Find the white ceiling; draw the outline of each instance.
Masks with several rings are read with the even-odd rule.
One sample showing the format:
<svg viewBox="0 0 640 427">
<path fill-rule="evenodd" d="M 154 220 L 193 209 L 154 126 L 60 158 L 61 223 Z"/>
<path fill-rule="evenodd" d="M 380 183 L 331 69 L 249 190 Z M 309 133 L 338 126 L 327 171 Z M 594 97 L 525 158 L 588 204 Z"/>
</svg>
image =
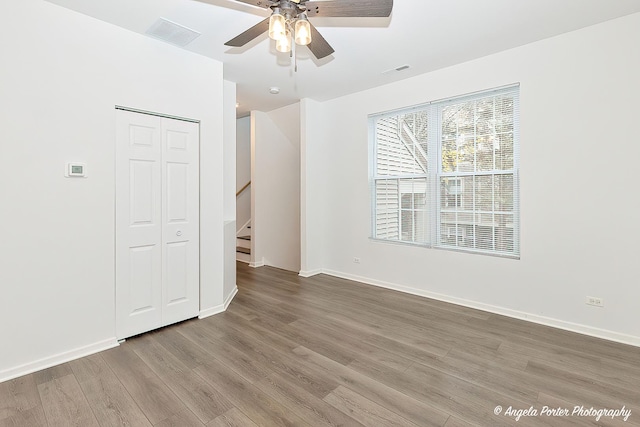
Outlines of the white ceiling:
<svg viewBox="0 0 640 427">
<path fill-rule="evenodd" d="M 274 43 L 265 34 L 242 48 L 228 48 L 224 43 L 268 16 L 269 10 L 230 0 L 49 0 L 48 1 L 141 34 L 161 17 L 202 33 L 186 49 L 223 62 L 225 79 L 236 82 L 240 116 L 251 110 L 269 111 L 306 97 L 322 101 L 441 68 L 640 11 L 639 0 L 396 0 L 391 18 L 309 18 L 337 52 L 318 62 L 305 47 L 298 49 L 298 72 L 294 71 L 288 54 L 276 53 Z M 405 64 L 411 65 L 406 71 L 383 73 Z M 271 95 L 268 89 L 273 86 L 280 87 L 280 95 Z"/>
</svg>

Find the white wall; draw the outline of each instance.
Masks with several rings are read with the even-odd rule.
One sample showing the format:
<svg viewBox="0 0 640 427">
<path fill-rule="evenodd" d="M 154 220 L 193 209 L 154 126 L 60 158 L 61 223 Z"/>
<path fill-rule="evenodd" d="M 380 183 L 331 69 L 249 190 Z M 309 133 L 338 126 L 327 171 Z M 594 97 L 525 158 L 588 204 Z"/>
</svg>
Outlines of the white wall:
<svg viewBox="0 0 640 427">
<path fill-rule="evenodd" d="M 300 149 L 301 181 L 301 264 L 300 275 L 308 277 L 321 271 L 323 264 L 324 241 L 323 237 L 324 231 L 325 205 L 324 200 L 326 196 L 323 192 L 325 180 L 319 178 L 331 170 L 332 161 L 329 153 L 321 142 L 326 139 L 325 132 L 327 120 L 323 115 L 323 104 L 310 99 L 302 99 L 301 104 L 301 145 Z"/>
<path fill-rule="evenodd" d="M 323 132 L 305 134 L 305 149 L 332 153 L 322 168 L 306 168 L 306 186 L 324 186 L 320 205 L 326 206 L 322 228 L 323 241 L 322 268 L 329 273 L 453 301 L 582 332 L 640 345 L 640 323 L 637 246 L 640 241 L 640 194 L 635 190 L 640 144 L 637 137 L 640 61 L 640 13 L 378 88 L 322 103 Z M 517 82 L 521 83 L 521 260 L 515 260 L 370 241 L 370 195 L 368 179 L 367 115 Z M 604 309 L 585 305 L 586 295 L 604 298 Z M 320 225 L 312 209 L 306 209 L 306 221 Z M 303 114 L 304 126 L 312 126 L 317 117 Z M 353 256 L 361 258 L 361 264 L 352 263 Z"/>
<path fill-rule="evenodd" d="M 300 271 L 300 104 L 294 104 L 266 113 L 255 111 L 251 114 L 252 126 L 252 252 L 253 266 L 264 264 L 296 272 Z"/>
<path fill-rule="evenodd" d="M 236 163 L 236 121 L 235 117 L 236 113 L 236 83 L 226 80 L 223 82 L 224 94 L 223 98 L 224 118 L 224 144 L 223 148 L 224 158 L 223 162 L 224 166 L 224 174 L 223 178 L 224 182 L 224 217 L 225 221 L 236 221 L 236 206 L 235 199 L 237 170 Z"/>
<path fill-rule="evenodd" d="M 222 296 L 226 306 L 237 291 L 236 282 L 236 198 L 236 118 L 236 83 L 224 80 L 224 103 L 224 158 L 223 162 L 224 174 L 223 180 L 224 186 L 224 218 L 225 222 L 224 235 L 224 283 Z"/>
<path fill-rule="evenodd" d="M 251 180 L 251 117 L 247 116 L 236 120 L 236 192 L 240 190 L 243 186 Z M 238 231 L 247 223 L 251 217 L 251 194 L 250 189 L 246 189 L 236 198 L 236 227 Z"/>
<path fill-rule="evenodd" d="M 223 237 L 222 64 L 40 0 L 0 2 L 0 15 L 6 18 L 0 28 L 3 64 L 0 68 L 0 150 L 0 231 L 3 239 L 0 248 L 0 281 L 3 293 L 0 299 L 0 334 L 3 344 L 0 354 L 0 381 L 26 372 L 115 345 L 114 266 L 114 172 L 115 104 L 201 120 L 201 306 L 203 310 L 222 304 L 223 258 Z M 88 177 L 84 179 L 63 178 L 64 166 L 69 160 L 87 163 Z"/>
</svg>

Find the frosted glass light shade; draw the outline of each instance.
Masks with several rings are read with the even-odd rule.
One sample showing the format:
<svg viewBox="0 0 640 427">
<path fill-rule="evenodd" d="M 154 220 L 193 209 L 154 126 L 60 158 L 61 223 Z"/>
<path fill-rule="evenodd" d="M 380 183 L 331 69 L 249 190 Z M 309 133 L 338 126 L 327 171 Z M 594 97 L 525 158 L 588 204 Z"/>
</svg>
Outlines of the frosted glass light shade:
<svg viewBox="0 0 640 427">
<path fill-rule="evenodd" d="M 296 22 L 295 27 L 295 40 L 296 44 L 301 45 L 308 45 L 311 41 L 311 34 L 310 25 L 305 14 L 301 14 Z"/>
<path fill-rule="evenodd" d="M 281 39 L 276 40 L 276 50 L 280 52 L 290 52 L 291 50 L 291 34 L 289 30 L 286 30 L 285 35 L 286 36 L 279 38 Z"/>
<path fill-rule="evenodd" d="M 280 8 L 275 8 L 270 18 L 269 23 L 269 37 L 274 40 L 278 40 L 285 37 L 286 24 L 285 23 L 285 18 L 280 12 Z"/>
</svg>

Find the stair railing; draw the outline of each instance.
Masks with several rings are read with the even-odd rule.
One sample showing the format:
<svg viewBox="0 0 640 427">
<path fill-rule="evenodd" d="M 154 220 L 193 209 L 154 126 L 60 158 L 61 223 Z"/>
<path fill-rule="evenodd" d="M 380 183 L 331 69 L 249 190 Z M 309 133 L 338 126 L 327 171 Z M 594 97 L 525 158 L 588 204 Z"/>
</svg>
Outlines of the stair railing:
<svg viewBox="0 0 640 427">
<path fill-rule="evenodd" d="M 245 190 L 251 185 L 251 180 L 245 184 L 236 194 L 236 198 L 237 197 Z"/>
</svg>

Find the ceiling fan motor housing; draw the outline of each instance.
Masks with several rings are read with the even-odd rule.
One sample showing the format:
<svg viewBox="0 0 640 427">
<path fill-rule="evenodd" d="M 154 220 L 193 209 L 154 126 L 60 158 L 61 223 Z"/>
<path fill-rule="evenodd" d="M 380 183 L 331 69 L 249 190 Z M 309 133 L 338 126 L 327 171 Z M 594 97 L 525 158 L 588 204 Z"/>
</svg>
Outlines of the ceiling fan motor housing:
<svg viewBox="0 0 640 427">
<path fill-rule="evenodd" d="M 279 8 L 281 12 L 285 17 L 289 21 L 296 19 L 300 13 L 306 12 L 306 8 L 302 7 L 298 4 L 292 1 L 288 0 L 281 0 L 281 1 L 271 6 L 271 9 Z"/>
</svg>

